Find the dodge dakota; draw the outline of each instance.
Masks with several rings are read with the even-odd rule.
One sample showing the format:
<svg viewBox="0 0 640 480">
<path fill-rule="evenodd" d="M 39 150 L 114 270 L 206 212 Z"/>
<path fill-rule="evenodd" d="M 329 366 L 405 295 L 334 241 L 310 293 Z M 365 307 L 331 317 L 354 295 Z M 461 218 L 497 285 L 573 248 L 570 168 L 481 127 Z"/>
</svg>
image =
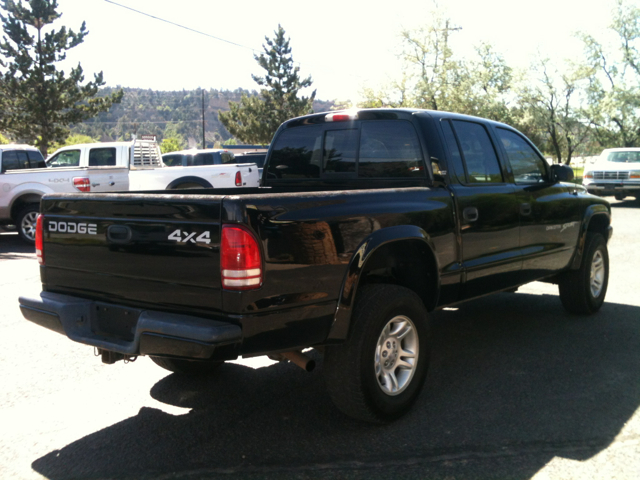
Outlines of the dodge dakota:
<svg viewBox="0 0 640 480">
<path fill-rule="evenodd" d="M 269 148 L 260 187 L 242 189 L 72 194 L 57 193 L 44 196 L 35 239 L 43 290 L 38 298 L 19 298 L 22 313 L 28 320 L 96 348 L 105 363 L 146 355 L 169 371 L 188 374 L 212 374 L 224 361 L 264 354 L 311 369 L 308 348 L 320 351 L 327 389 L 338 409 L 355 418 L 372 422 L 388 422 L 407 412 L 418 396 L 426 378 L 430 356 L 429 312 L 477 297 L 541 280 L 558 284 L 561 304 L 572 314 L 591 314 L 603 306 L 610 268 L 606 246 L 612 232 L 609 202 L 570 182 L 574 176 L 569 166 L 549 165 L 534 145 L 516 129 L 493 121 L 446 112 L 408 109 L 364 109 L 313 114 L 282 123 Z"/>
</svg>

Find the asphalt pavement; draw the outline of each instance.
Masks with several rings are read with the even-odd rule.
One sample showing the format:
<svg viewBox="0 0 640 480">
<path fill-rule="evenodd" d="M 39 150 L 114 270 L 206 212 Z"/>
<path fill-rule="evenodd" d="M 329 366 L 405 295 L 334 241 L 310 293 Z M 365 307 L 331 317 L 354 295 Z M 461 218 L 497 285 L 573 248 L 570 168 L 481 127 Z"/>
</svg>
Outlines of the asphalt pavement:
<svg viewBox="0 0 640 480">
<path fill-rule="evenodd" d="M 640 248 L 640 202 L 612 202 L 614 235 L 610 243 L 611 275 L 606 303 L 598 314 L 587 317 L 565 314 L 553 285 L 533 283 L 514 293 L 497 294 L 432 314 L 433 358 L 426 386 L 414 409 L 399 421 L 385 426 L 364 425 L 343 416 L 332 404 L 323 385 L 321 357 L 317 369 L 309 374 L 288 363 L 277 363 L 260 358 L 224 364 L 215 376 L 203 379 L 181 377 L 162 370 L 145 357 L 128 364 L 103 365 L 90 348 L 25 321 L 18 310 L 17 296 L 40 292 L 38 269 L 32 248 L 21 244 L 15 233 L 0 233 L 0 433 L 0 479 L 317 479 L 569 479 L 640 479 Z"/>
</svg>

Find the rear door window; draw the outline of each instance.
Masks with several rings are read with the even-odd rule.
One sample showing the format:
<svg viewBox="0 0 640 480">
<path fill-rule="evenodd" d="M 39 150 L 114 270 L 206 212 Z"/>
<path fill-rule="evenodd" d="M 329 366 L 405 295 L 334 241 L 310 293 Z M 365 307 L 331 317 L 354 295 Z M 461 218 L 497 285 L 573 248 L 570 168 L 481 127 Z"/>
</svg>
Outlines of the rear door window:
<svg viewBox="0 0 640 480">
<path fill-rule="evenodd" d="M 462 157 L 466 172 L 466 183 L 472 184 L 503 183 L 503 177 L 495 149 L 487 131 L 483 125 L 473 122 L 457 120 L 453 120 L 454 129 L 460 146 Z"/>
<path fill-rule="evenodd" d="M 362 123 L 359 154 L 358 171 L 358 177 L 422 177 L 426 175 L 419 142 L 416 132 L 412 125 L 406 121 L 372 121 Z"/>
<path fill-rule="evenodd" d="M 116 148 L 92 148 L 89 153 L 89 166 L 116 166 Z"/>
<path fill-rule="evenodd" d="M 42 168 L 46 167 L 45 161 L 40 151 L 34 150 L 27 150 L 26 152 L 28 157 L 29 163 L 29 168 Z"/>
<path fill-rule="evenodd" d="M 2 153 L 2 171 L 3 173 L 9 170 L 21 169 L 16 150 L 7 150 Z"/>
</svg>

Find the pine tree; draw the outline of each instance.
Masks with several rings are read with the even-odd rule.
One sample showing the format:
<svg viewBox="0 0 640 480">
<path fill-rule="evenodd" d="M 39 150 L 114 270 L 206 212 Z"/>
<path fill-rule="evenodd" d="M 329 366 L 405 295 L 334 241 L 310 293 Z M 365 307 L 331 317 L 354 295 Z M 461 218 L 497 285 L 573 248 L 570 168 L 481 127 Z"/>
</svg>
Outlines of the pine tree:
<svg viewBox="0 0 640 480">
<path fill-rule="evenodd" d="M 5 99 L 4 111 L 0 121 L 0 130 L 8 133 L 18 140 L 34 144 L 46 155 L 52 143 L 64 141 L 69 132 L 68 126 L 81 122 L 109 109 L 113 103 L 120 103 L 123 93 L 118 91 L 108 96 L 96 97 L 99 89 L 104 84 L 102 72 L 94 75 L 94 80 L 84 83 L 83 70 L 79 64 L 66 75 L 64 71 L 57 69 L 56 64 L 64 60 L 68 50 L 82 43 L 88 32 L 84 21 L 78 33 L 62 26 L 58 31 L 49 26 L 61 17 L 56 0 L 3 0 L 2 6 L 7 15 L 0 15 L 5 36 L 0 43 L 0 93 Z"/>
<path fill-rule="evenodd" d="M 299 90 L 312 86 L 311 76 L 301 80 L 298 67 L 294 65 L 288 39 L 286 39 L 284 30 L 279 24 L 274 39 L 265 38 L 266 42 L 263 46 L 264 52 L 253 57 L 266 72 L 264 77 L 252 75 L 254 81 L 263 88 L 259 97 L 243 95 L 239 103 L 229 102 L 230 112 L 219 112 L 220 121 L 234 137 L 244 143 L 269 144 L 279 125 L 288 119 L 314 112 L 312 106 L 316 93 L 315 89 L 309 97 L 298 97 Z"/>
</svg>

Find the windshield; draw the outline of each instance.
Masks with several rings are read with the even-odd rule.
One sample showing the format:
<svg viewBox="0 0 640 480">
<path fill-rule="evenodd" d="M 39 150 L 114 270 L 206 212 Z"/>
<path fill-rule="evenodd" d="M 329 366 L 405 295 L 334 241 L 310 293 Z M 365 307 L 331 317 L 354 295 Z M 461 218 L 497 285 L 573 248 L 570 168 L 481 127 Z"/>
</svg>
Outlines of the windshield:
<svg viewBox="0 0 640 480">
<path fill-rule="evenodd" d="M 607 161 L 611 162 L 622 163 L 640 163 L 640 151 L 617 151 L 613 152 L 610 152 L 607 157 Z"/>
</svg>

